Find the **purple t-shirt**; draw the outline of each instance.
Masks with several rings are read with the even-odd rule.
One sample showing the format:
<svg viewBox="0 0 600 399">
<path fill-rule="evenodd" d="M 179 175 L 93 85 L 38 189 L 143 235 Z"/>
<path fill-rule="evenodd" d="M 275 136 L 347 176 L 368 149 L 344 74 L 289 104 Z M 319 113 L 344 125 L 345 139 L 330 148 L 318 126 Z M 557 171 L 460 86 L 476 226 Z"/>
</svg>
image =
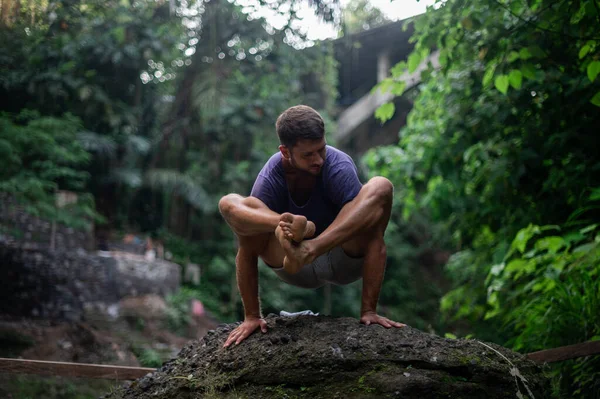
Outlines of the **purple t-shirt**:
<svg viewBox="0 0 600 399">
<path fill-rule="evenodd" d="M 362 187 L 357 174 L 357 169 L 351 157 L 334 147 L 326 146 L 326 158 L 310 198 L 303 206 L 296 205 L 290 195 L 282 163 L 282 155 L 278 152 L 270 158 L 259 173 L 253 187 L 250 195 L 259 199 L 275 212 L 280 213 L 288 212 L 305 216 L 309 220 L 315 223 L 317 235 L 324 231 L 332 222 L 346 203 L 354 199 Z"/>
</svg>

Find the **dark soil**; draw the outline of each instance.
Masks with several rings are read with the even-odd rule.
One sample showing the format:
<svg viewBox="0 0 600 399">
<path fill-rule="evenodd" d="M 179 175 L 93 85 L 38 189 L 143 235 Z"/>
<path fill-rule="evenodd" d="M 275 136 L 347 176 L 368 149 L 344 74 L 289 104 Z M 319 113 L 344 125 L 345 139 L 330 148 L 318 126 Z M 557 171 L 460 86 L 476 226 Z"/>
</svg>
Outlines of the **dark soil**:
<svg viewBox="0 0 600 399">
<path fill-rule="evenodd" d="M 150 374 L 110 394 L 107 398 L 165 399 L 202 398 L 365 398 L 395 397 L 402 398 L 545 398 L 549 396 L 548 384 L 538 366 L 524 356 L 497 345 L 473 340 L 456 340 L 443 338 L 408 327 L 400 329 L 386 329 L 378 325 L 367 326 L 359 324 L 357 319 L 307 316 L 288 318 L 268 316 L 268 333 L 256 332 L 240 345 L 226 349 L 222 347 L 229 333 L 237 324 L 224 325 L 208 333 L 205 337 L 186 346 L 176 358 L 166 363 L 155 373 Z"/>
</svg>

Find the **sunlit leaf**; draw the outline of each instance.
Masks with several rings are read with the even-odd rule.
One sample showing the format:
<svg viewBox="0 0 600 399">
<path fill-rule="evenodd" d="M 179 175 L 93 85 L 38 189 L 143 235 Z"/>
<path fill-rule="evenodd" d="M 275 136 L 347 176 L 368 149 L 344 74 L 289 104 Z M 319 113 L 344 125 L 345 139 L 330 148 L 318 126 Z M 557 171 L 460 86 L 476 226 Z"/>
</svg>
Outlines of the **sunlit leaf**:
<svg viewBox="0 0 600 399">
<path fill-rule="evenodd" d="M 502 74 L 502 75 L 497 76 L 494 82 L 495 84 L 496 89 L 498 89 L 501 93 L 506 94 L 508 89 L 509 83 L 509 77 L 506 75 Z"/>
<path fill-rule="evenodd" d="M 444 336 L 445 338 L 450 339 L 457 339 L 457 336 L 454 334 L 447 332 L 446 332 Z"/>
<path fill-rule="evenodd" d="M 409 73 L 414 73 L 421 62 L 421 56 L 420 52 L 414 51 L 409 55 L 407 64 Z"/>
<path fill-rule="evenodd" d="M 599 107 L 600 107 L 600 91 L 594 95 L 590 101 L 593 104 Z"/>
<path fill-rule="evenodd" d="M 588 64 L 587 70 L 587 74 L 591 82 L 594 82 L 597 76 L 600 72 L 600 61 L 593 61 Z"/>
<path fill-rule="evenodd" d="M 593 224 L 588 226 L 587 226 L 584 228 L 580 229 L 580 233 L 583 234 L 589 233 L 590 232 L 594 230 L 598 227 L 598 224 Z"/>
<path fill-rule="evenodd" d="M 555 254 L 560 249 L 566 245 L 565 241 L 562 237 L 556 236 L 552 236 L 548 237 L 545 237 L 538 240 L 535 244 L 536 249 L 541 250 L 548 250 L 549 253 Z"/>
<path fill-rule="evenodd" d="M 517 70 L 512 70 L 509 75 L 510 84 L 513 88 L 518 89 L 522 88 L 521 87 L 522 81 L 522 75 L 521 71 Z"/>
<path fill-rule="evenodd" d="M 520 271 L 524 269 L 526 264 L 528 262 L 522 259 L 515 259 L 508 263 L 505 269 L 506 272 L 510 274 Z"/>
<path fill-rule="evenodd" d="M 508 61 L 511 63 L 515 61 L 520 58 L 520 54 L 519 53 L 515 51 L 511 51 L 508 56 Z"/>
<path fill-rule="evenodd" d="M 522 253 L 524 252 L 528 242 L 534 235 L 539 234 L 540 230 L 539 226 L 529 225 L 529 226 L 520 230 L 515 237 L 512 243 L 512 246 L 518 249 Z"/>
<path fill-rule="evenodd" d="M 391 93 L 396 96 L 399 96 L 403 94 L 406 87 L 406 82 L 402 81 L 398 82 L 395 82 L 393 86 L 392 85 Z"/>
<path fill-rule="evenodd" d="M 380 106 L 375 112 L 375 117 L 381 121 L 382 123 L 387 121 L 391 119 L 393 116 L 395 112 L 395 105 L 391 101 Z"/>
<path fill-rule="evenodd" d="M 522 60 L 527 60 L 531 58 L 532 56 L 532 55 L 531 51 L 527 48 L 523 48 L 519 51 L 519 55 Z"/>
<path fill-rule="evenodd" d="M 376 85 L 371 89 L 371 94 L 374 94 L 378 92 L 382 94 L 389 92 L 391 88 L 395 83 L 391 78 L 388 78 L 384 79 Z"/>
<path fill-rule="evenodd" d="M 587 43 L 580 49 L 579 54 L 579 58 L 581 59 L 585 57 L 589 52 L 591 49 L 591 47 L 589 43 Z"/>
<path fill-rule="evenodd" d="M 391 70 L 392 77 L 396 78 L 401 76 L 405 73 L 407 69 L 407 65 L 406 62 L 400 62 L 393 66 Z"/>
<path fill-rule="evenodd" d="M 486 68 L 486 70 L 484 74 L 482 83 L 484 87 L 487 87 L 491 82 L 493 78 L 496 67 L 496 63 L 490 63 Z"/>
</svg>

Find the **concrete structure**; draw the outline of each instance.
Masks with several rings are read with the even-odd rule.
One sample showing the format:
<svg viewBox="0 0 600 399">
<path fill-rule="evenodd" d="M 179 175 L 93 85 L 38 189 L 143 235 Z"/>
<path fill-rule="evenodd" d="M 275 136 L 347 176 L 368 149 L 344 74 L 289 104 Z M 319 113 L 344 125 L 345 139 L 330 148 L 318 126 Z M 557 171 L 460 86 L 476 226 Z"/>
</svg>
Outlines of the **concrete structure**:
<svg viewBox="0 0 600 399">
<path fill-rule="evenodd" d="M 335 142 L 339 147 L 353 155 L 360 155 L 373 146 L 393 144 L 398 141 L 398 132 L 406 123 L 406 118 L 413 105 L 407 95 L 394 99 L 392 93 L 370 92 L 374 86 L 390 75 L 390 68 L 400 61 L 406 60 L 414 45 L 408 42 L 414 31 L 411 24 L 404 30 L 406 20 L 392 23 L 342 38 L 334 41 L 336 59 L 339 63 L 339 79 L 338 90 L 340 94 L 338 104 L 340 111 L 337 117 L 338 126 L 334 136 Z M 401 79 L 407 83 L 407 92 L 420 82 L 420 73 L 430 62 L 437 68 L 439 54 L 435 51 L 412 74 L 406 73 Z M 394 117 L 383 125 L 374 117 L 375 110 L 381 105 L 392 100 L 395 102 L 396 110 Z"/>
</svg>

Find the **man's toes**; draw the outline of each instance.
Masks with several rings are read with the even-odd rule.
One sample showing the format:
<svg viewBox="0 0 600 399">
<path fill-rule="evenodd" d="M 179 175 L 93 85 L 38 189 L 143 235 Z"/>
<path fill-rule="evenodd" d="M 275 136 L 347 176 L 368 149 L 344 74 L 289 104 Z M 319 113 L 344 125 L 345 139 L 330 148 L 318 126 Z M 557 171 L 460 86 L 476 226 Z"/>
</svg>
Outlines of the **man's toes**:
<svg viewBox="0 0 600 399">
<path fill-rule="evenodd" d="M 282 222 L 286 222 L 290 224 L 294 221 L 294 215 L 293 215 L 290 213 L 283 213 L 282 215 L 281 213 L 280 221 Z"/>
</svg>

